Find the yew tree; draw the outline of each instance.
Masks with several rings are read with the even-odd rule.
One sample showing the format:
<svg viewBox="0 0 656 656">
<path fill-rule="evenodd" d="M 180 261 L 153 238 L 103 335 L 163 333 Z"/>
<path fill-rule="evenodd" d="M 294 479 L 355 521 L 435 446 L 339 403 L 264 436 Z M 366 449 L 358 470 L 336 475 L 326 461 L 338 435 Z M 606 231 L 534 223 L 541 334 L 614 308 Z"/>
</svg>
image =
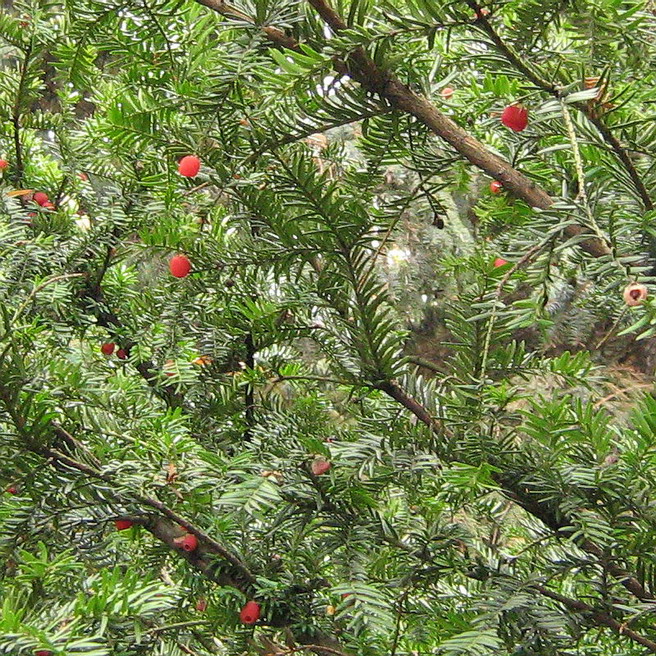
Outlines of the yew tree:
<svg viewBox="0 0 656 656">
<path fill-rule="evenodd" d="M 652 395 L 656 348 L 656 158 L 656 7 L 652 0 L 259 0 L 3 0 L 0 38 L 0 653 L 15 656 L 207 656 L 212 655 L 435 656 L 629 656 L 656 653 L 656 400 Z"/>
</svg>

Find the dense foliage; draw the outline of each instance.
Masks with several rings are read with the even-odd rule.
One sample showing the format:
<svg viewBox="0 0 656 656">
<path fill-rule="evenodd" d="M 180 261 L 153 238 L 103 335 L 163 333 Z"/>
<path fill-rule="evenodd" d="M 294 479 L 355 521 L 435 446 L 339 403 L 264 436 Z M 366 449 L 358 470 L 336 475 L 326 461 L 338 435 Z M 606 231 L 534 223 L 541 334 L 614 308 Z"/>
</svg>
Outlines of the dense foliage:
<svg viewBox="0 0 656 656">
<path fill-rule="evenodd" d="M 656 479 L 656 403 L 650 393 L 656 309 L 652 296 L 622 294 L 627 284 L 651 284 L 655 261 L 656 117 L 656 11 L 651 0 L 511 0 L 486 4 L 421 0 L 252 0 L 231 4 L 218 0 L 36 0 L 5 5 L 0 21 L 0 487 L 0 654 L 48 656 L 263 654 L 602 656 L 656 653 Z M 528 111 L 528 128 L 509 121 L 504 109 L 520 102 Z M 633 393 L 620 392 L 619 363 L 631 368 Z"/>
</svg>

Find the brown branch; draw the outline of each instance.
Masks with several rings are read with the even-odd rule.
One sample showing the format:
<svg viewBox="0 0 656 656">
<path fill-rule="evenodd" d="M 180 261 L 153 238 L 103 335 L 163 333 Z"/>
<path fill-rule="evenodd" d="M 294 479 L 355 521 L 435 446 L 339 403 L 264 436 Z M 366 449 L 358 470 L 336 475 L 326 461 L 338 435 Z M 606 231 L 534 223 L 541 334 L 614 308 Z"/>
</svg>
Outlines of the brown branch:
<svg viewBox="0 0 656 656">
<path fill-rule="evenodd" d="M 515 52 L 513 48 L 503 41 L 481 9 L 477 2 L 473 0 L 465 0 L 470 7 L 474 10 L 477 16 L 476 24 L 487 34 L 499 52 L 519 71 L 537 87 L 555 97 L 560 99 L 562 90 L 556 85 L 540 76 Z M 575 107 L 581 111 L 596 128 L 626 169 L 646 210 L 654 210 L 654 205 L 648 192 L 638 172 L 625 149 L 597 113 L 586 103 L 574 103 Z"/>
<path fill-rule="evenodd" d="M 590 617 L 598 626 L 604 626 L 609 628 L 619 635 L 622 635 L 639 644 L 645 647 L 652 653 L 656 653 L 656 642 L 653 641 L 639 634 L 618 621 L 608 614 L 578 600 L 573 599 L 552 591 L 541 585 L 534 585 L 533 588 L 541 594 L 561 604 L 570 610 L 579 613 L 584 613 Z"/>
<path fill-rule="evenodd" d="M 509 497 L 527 512 L 560 535 L 571 533 L 572 522 L 566 517 L 559 517 L 550 505 L 545 502 L 519 481 L 514 473 L 503 471 L 492 475 L 494 479 Z M 597 558 L 601 566 L 610 574 L 629 592 L 642 601 L 653 600 L 654 596 L 633 576 L 626 570 L 615 563 L 609 562 L 602 549 L 587 539 L 577 543 L 583 550 Z M 424 406 L 411 396 L 396 381 L 388 381 L 380 384 L 379 388 L 407 409 L 434 432 L 437 436 L 451 438 L 451 434 Z"/>
<path fill-rule="evenodd" d="M 250 585 L 255 585 L 255 577 L 244 563 L 203 531 L 194 525 L 188 520 L 171 509 L 167 505 L 155 498 L 146 496 L 136 493 L 130 493 L 132 500 L 154 509 L 175 523 L 174 525 L 165 524 L 166 526 L 155 523 L 146 526 L 156 535 L 160 534 L 165 542 L 171 526 L 178 529 L 174 537 L 179 537 L 181 527 L 198 538 L 204 548 L 199 552 L 208 551 L 219 556 L 229 563 L 235 569 L 239 579 Z M 42 447 L 33 443 L 25 446 L 30 450 L 65 466 L 110 484 L 117 484 L 113 477 L 79 461 L 53 448 Z"/>
<path fill-rule="evenodd" d="M 447 142 L 470 162 L 501 182 L 507 190 L 533 207 L 539 209 L 548 209 L 554 202 L 547 192 L 513 167 L 507 161 L 493 153 L 461 127 L 437 109 L 429 100 L 415 92 L 390 73 L 381 71 L 361 47 L 355 49 L 346 62 L 337 58 L 333 58 L 333 65 L 340 74 L 349 75 L 370 91 L 378 94 L 389 102 L 393 108 L 410 114 Z M 579 240 L 580 247 L 594 257 L 601 257 L 610 254 L 610 248 L 605 241 L 591 234 L 582 226 L 574 224 L 564 228 L 563 232 L 567 237 Z M 347 27 L 339 15 L 323 0 L 308 0 L 334 32 L 340 32 Z M 232 8 L 221 0 L 196 0 L 201 4 L 208 7 L 230 19 L 234 19 L 239 14 L 238 18 L 254 24 L 253 20 Z M 267 38 L 279 47 L 297 50 L 299 46 L 297 42 L 278 29 L 269 26 L 262 29 Z"/>
<path fill-rule="evenodd" d="M 370 90 L 378 93 L 395 108 L 412 115 L 452 146 L 470 162 L 502 183 L 504 187 L 531 206 L 538 209 L 548 209 L 554 202 L 546 191 L 510 165 L 507 161 L 493 153 L 461 127 L 441 112 L 426 98 L 416 93 L 391 73 L 381 71 L 360 46 L 353 52 L 348 63 L 351 76 Z M 566 226 L 563 231 L 568 238 L 580 238 L 580 247 L 596 258 L 610 254 L 610 249 L 604 241 L 595 236 L 588 236 L 589 232 L 582 226 L 574 224 Z M 307 0 L 334 32 L 344 31 L 347 26 L 340 16 L 323 0 Z"/>
</svg>

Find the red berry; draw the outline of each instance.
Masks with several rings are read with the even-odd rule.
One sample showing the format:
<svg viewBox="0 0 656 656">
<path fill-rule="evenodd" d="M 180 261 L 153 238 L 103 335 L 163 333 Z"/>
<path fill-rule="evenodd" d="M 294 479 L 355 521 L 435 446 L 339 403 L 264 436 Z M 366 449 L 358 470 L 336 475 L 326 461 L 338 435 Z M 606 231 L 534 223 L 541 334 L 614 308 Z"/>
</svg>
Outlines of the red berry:
<svg viewBox="0 0 656 656">
<path fill-rule="evenodd" d="M 45 203 L 41 206 L 45 209 L 49 209 L 53 210 L 55 209 L 55 205 L 51 202 L 49 201 Z"/>
<path fill-rule="evenodd" d="M 208 604 L 206 599 L 202 598 L 201 598 L 196 602 L 195 609 L 200 612 L 204 612 L 207 608 Z"/>
<path fill-rule="evenodd" d="M 177 278 L 184 278 L 191 272 L 191 261 L 184 255 L 174 255 L 169 262 L 170 273 Z"/>
<path fill-rule="evenodd" d="M 444 100 L 449 100 L 454 94 L 454 89 L 450 87 L 446 87 L 441 90 L 441 95 Z"/>
<path fill-rule="evenodd" d="M 196 550 L 198 546 L 198 540 L 194 535 L 187 533 L 185 535 L 175 539 L 174 543 L 185 551 L 192 552 Z"/>
<path fill-rule="evenodd" d="M 35 656 L 53 656 L 53 652 L 49 650 L 38 650 L 35 652 Z"/>
<path fill-rule="evenodd" d="M 505 260 L 505 259 L 497 257 L 494 261 L 493 265 L 495 266 L 493 267 L 500 267 L 505 265 L 509 263 Z"/>
<path fill-rule="evenodd" d="M 88 181 L 88 177 L 86 173 L 82 172 L 81 171 L 78 175 L 79 179 L 84 182 Z"/>
<path fill-rule="evenodd" d="M 503 184 L 500 182 L 495 180 L 490 183 L 490 191 L 495 194 L 496 194 L 500 193 L 503 189 Z"/>
<path fill-rule="evenodd" d="M 104 355 L 108 356 L 112 355 L 115 349 L 115 344 L 113 343 L 104 343 L 101 347 L 101 351 Z"/>
<path fill-rule="evenodd" d="M 503 125 L 517 132 L 523 131 L 528 126 L 528 110 L 520 105 L 510 105 L 504 109 L 501 117 L 501 121 Z"/>
<path fill-rule="evenodd" d="M 116 353 L 117 358 L 124 360 L 128 358 L 128 354 L 126 350 L 121 348 Z"/>
<path fill-rule="evenodd" d="M 322 458 L 318 458 L 313 461 L 311 467 L 312 473 L 317 476 L 324 474 L 330 470 L 331 466 L 330 462 Z"/>
<path fill-rule="evenodd" d="M 133 526 L 133 522 L 129 520 L 115 520 L 115 524 L 116 530 L 120 531 L 128 529 L 132 527 Z"/>
<path fill-rule="evenodd" d="M 182 176 L 187 177 L 195 177 L 198 173 L 200 169 L 201 163 L 199 158 L 193 155 L 189 155 L 182 158 L 178 165 L 178 171 Z"/>
<path fill-rule="evenodd" d="M 6 488 L 6 492 L 9 494 L 13 495 L 17 495 L 18 494 L 18 490 L 16 486 L 11 485 Z"/>
<path fill-rule="evenodd" d="M 4 159 L 0 159 L 0 171 L 3 170 L 7 169 L 9 167 L 9 163 L 8 161 Z"/>
<path fill-rule="evenodd" d="M 33 196 L 33 201 L 39 205 L 42 206 L 46 205 L 46 203 L 49 203 L 49 198 L 47 194 L 43 192 L 36 192 Z"/>
<path fill-rule="evenodd" d="M 253 625 L 257 622 L 260 616 L 260 606 L 257 602 L 253 601 L 248 601 L 245 605 L 240 612 L 240 620 L 245 624 Z"/>
</svg>

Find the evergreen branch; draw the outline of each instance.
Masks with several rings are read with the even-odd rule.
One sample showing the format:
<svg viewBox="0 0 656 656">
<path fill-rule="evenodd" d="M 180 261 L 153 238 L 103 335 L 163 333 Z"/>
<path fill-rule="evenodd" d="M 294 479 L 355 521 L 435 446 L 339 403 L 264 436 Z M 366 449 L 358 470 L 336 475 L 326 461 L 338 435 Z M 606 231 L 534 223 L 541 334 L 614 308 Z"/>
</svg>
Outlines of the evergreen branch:
<svg viewBox="0 0 656 656">
<path fill-rule="evenodd" d="M 249 585 L 254 585 L 256 579 L 245 564 L 224 547 L 181 515 L 170 508 L 158 499 L 132 492 L 129 496 L 131 500 L 154 509 L 173 523 L 161 522 L 159 517 L 143 524 L 155 535 L 170 545 L 174 544 L 173 540 L 186 532 L 196 535 L 202 546 L 195 552 L 183 552 L 185 556 L 189 555 L 194 559 L 204 552 L 203 547 L 227 561 L 235 570 L 235 580 L 240 580 Z M 53 448 L 38 445 L 32 441 L 25 446 L 31 451 L 86 475 L 112 485 L 117 484 L 113 477 L 79 461 Z M 200 570 L 204 566 L 203 562 L 194 560 L 193 564 L 197 565 Z M 23 417 L 20 425 L 25 426 L 26 422 Z M 118 492 L 122 496 L 127 496 L 125 492 Z"/>
<path fill-rule="evenodd" d="M 251 587 L 256 581 L 255 577 L 244 563 L 219 543 L 189 521 L 156 498 L 134 492 L 128 493 L 114 490 L 118 496 L 126 497 L 128 501 L 135 502 L 150 507 L 172 522 L 162 523 L 159 519 L 148 522 L 137 520 L 168 544 L 173 544 L 175 538 L 186 531 L 196 536 L 202 545 L 193 555 L 197 556 L 208 551 L 221 557 L 234 568 L 235 580 L 240 580 Z M 102 481 L 115 488 L 117 483 L 114 477 L 80 461 L 54 448 L 42 445 L 28 433 L 28 419 L 17 410 L 14 400 L 15 396 L 5 386 L 0 386 L 0 398 L 16 429 L 22 438 L 24 447 L 31 452 L 47 458 L 50 462 L 57 463 L 94 479 Z M 62 429 L 51 421 L 49 427 L 54 434 L 60 436 Z M 66 432 L 67 441 L 74 440 L 76 446 L 80 444 Z M 197 564 L 200 570 L 203 564 L 200 560 Z M 184 555 L 189 555 L 180 549 L 178 550 Z"/>
<path fill-rule="evenodd" d="M 521 507 L 554 531 L 561 534 L 571 532 L 572 522 L 569 517 L 559 518 L 553 508 L 536 494 L 532 494 L 527 487 L 519 482 L 517 474 L 502 469 L 492 475 L 495 480 L 508 495 Z M 453 434 L 420 403 L 410 395 L 395 381 L 380 383 L 379 388 L 411 412 L 440 438 L 452 438 Z M 589 540 L 582 540 L 577 542 L 582 549 L 597 558 L 600 565 L 628 591 L 641 601 L 651 600 L 655 597 L 643 587 L 637 578 L 621 567 L 610 561 L 601 548 Z M 502 462 L 491 462 L 494 466 L 504 467 Z"/>
<path fill-rule="evenodd" d="M 205 6 L 229 19 L 242 21 L 250 25 L 257 26 L 255 22 L 251 17 L 232 6 L 222 0 L 195 0 L 200 4 Z M 261 30 L 266 36 L 270 40 L 280 47 L 294 50 L 298 47 L 298 43 L 294 38 L 290 37 L 278 28 L 271 26 L 261 26 Z"/>
<path fill-rule="evenodd" d="M 349 61 L 352 65 L 349 70 L 354 78 L 373 92 L 377 92 L 395 108 L 413 115 L 436 134 L 446 141 L 468 160 L 500 182 L 511 192 L 534 208 L 548 209 L 554 202 L 547 192 L 510 165 L 507 161 L 491 152 L 465 130 L 437 109 L 428 99 L 412 90 L 391 73 L 381 71 L 360 46 L 353 52 Z M 568 238 L 578 238 L 585 237 L 579 244 L 582 249 L 595 257 L 602 257 L 611 253 L 606 241 L 594 236 L 588 236 L 588 231 L 583 227 L 575 224 L 566 226 L 563 231 Z M 346 22 L 323 0 L 307 0 L 331 28 L 338 33 L 348 28 Z"/>
<path fill-rule="evenodd" d="M 470 162 L 504 184 L 505 188 L 534 208 L 548 209 L 554 202 L 547 192 L 509 164 L 506 160 L 494 154 L 457 124 L 441 112 L 426 98 L 416 93 L 392 74 L 381 71 L 359 46 L 350 56 L 347 63 L 335 57 L 333 63 L 336 70 L 342 74 L 348 74 L 372 92 L 379 94 L 396 109 L 411 114 L 437 135 L 446 141 Z M 579 246 L 593 257 L 605 257 L 611 252 L 607 242 L 589 234 L 581 225 L 571 224 L 562 230 L 567 237 L 580 239 Z M 324 0 L 308 0 L 332 30 L 338 32 L 347 29 L 347 25 L 337 13 Z M 277 28 L 262 28 L 266 36 L 279 47 L 297 50 L 299 46 L 297 42 Z M 235 17 L 221 0 L 196 0 L 202 4 L 229 18 Z"/>
<path fill-rule="evenodd" d="M 519 71 L 536 86 L 556 98 L 561 99 L 562 89 L 556 85 L 540 76 L 533 68 L 526 64 L 524 59 L 508 44 L 503 41 L 475 0 L 465 0 L 470 7 L 475 11 L 477 18 L 476 22 L 489 37 L 500 53 Z M 575 103 L 575 105 L 597 129 L 607 144 L 612 150 L 625 168 L 632 181 L 645 209 L 649 211 L 654 209 L 654 204 L 638 172 L 625 149 L 599 115 L 587 103 Z"/>
<path fill-rule="evenodd" d="M 608 614 L 578 600 L 572 599 L 563 595 L 550 590 L 542 585 L 531 586 L 544 596 L 558 602 L 562 605 L 571 610 L 578 613 L 583 613 L 589 617 L 597 626 L 606 626 L 619 635 L 624 636 L 637 643 L 645 647 L 652 653 L 656 653 L 656 643 L 631 629 L 625 624 L 621 623 Z"/>
<path fill-rule="evenodd" d="M 31 56 L 33 47 L 31 42 L 26 48 L 23 60 L 20 69 L 20 78 L 15 101 L 12 110 L 11 121 L 13 128 L 13 135 L 15 155 L 16 159 L 15 178 L 16 185 L 20 187 L 22 181 L 24 169 L 20 131 L 21 105 L 27 79 L 27 74 L 29 66 L 29 60 Z"/>
</svg>

